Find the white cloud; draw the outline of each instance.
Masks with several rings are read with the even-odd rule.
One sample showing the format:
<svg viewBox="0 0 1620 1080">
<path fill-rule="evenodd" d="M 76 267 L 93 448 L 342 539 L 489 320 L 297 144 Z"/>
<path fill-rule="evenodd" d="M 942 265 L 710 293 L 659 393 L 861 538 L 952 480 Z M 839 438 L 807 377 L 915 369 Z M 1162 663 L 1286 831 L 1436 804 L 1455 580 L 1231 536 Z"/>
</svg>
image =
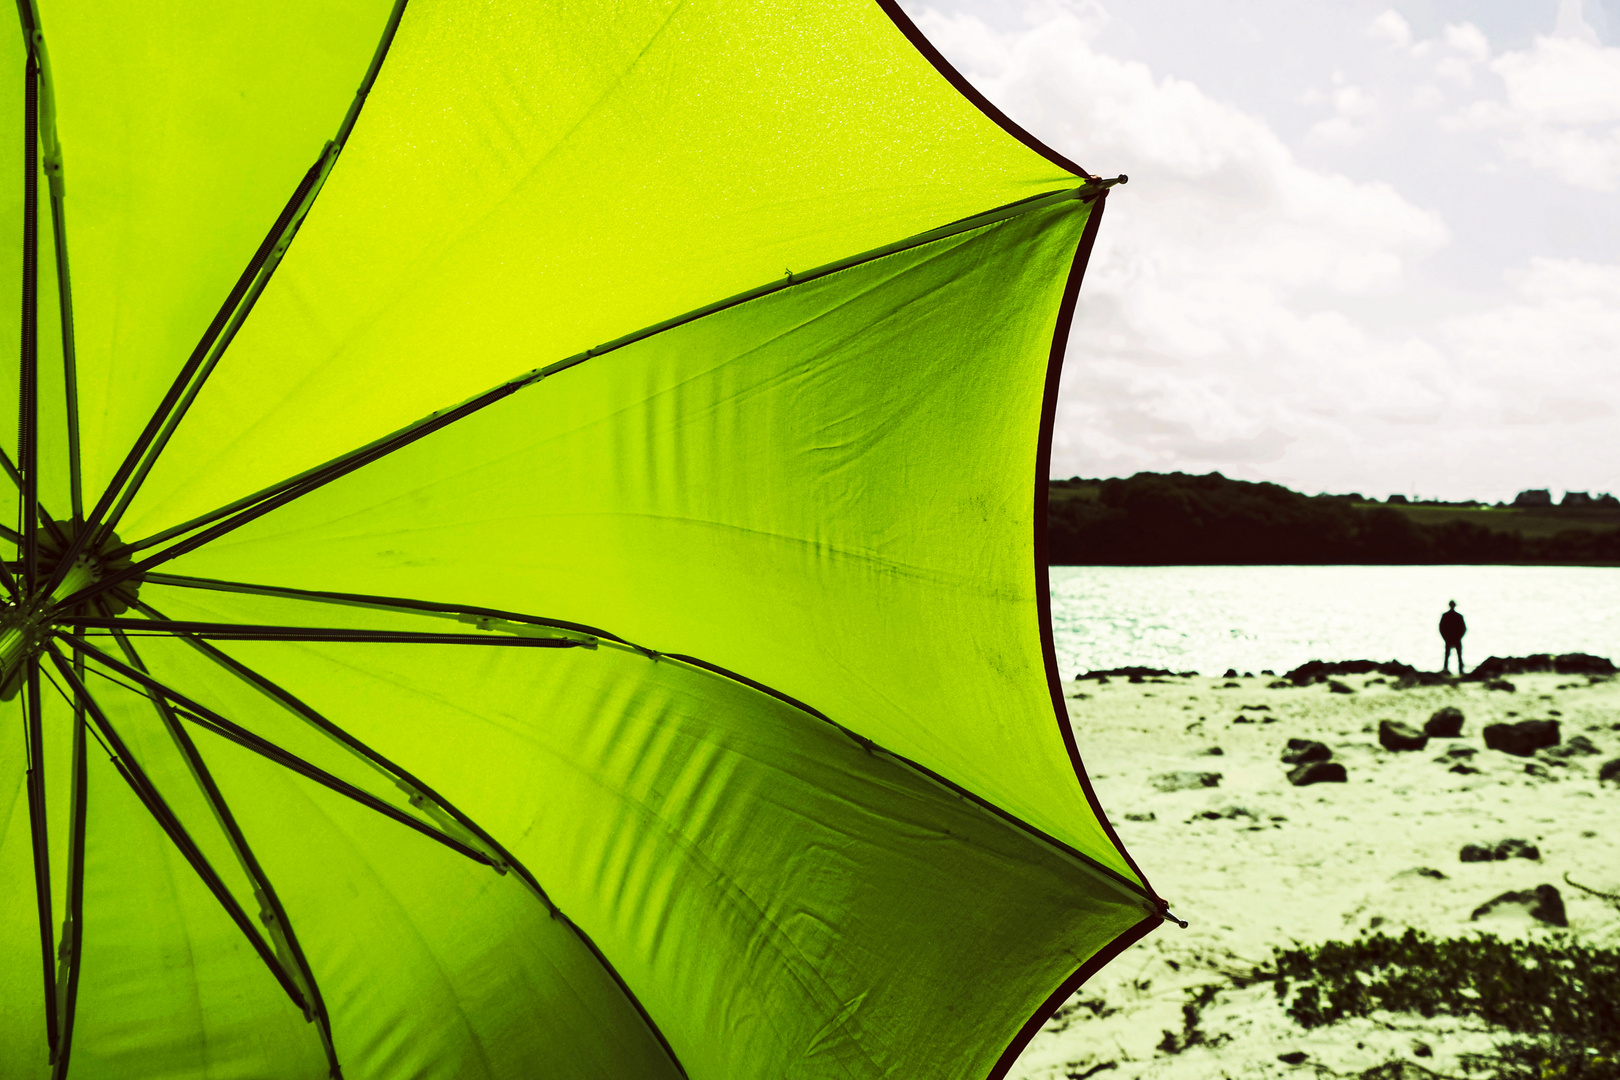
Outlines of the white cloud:
<svg viewBox="0 0 1620 1080">
<path fill-rule="evenodd" d="M 1387 9 L 1372 22 L 1368 29 L 1369 35 L 1397 49 L 1408 49 L 1412 42 L 1412 30 L 1406 19 L 1393 9 Z"/>
<path fill-rule="evenodd" d="M 1442 39 L 1445 45 L 1459 54 L 1468 61 L 1475 63 L 1483 63 L 1489 59 L 1490 51 L 1488 39 L 1484 32 L 1472 23 L 1448 24 L 1442 31 Z"/>
<path fill-rule="evenodd" d="M 1582 0 L 1560 0 L 1555 32 L 1555 36 L 1576 39 L 1592 45 L 1598 45 L 1599 39 L 1596 30 L 1585 20 Z"/>
<path fill-rule="evenodd" d="M 1365 139 L 1370 133 L 1370 120 L 1377 109 L 1376 99 L 1361 87 L 1354 85 L 1344 85 L 1334 91 L 1331 98 L 1336 115 L 1313 126 L 1307 136 L 1309 142 L 1316 145 L 1345 146 Z"/>
<path fill-rule="evenodd" d="M 1086 280 L 1062 398 L 1054 470 L 1092 474 L 1203 463 L 1207 467 L 1255 467 L 1277 461 L 1307 443 L 1349 446 L 1359 416 L 1406 424 L 1432 415 L 1447 403 L 1448 360 L 1423 342 L 1379 341 L 1355 321 L 1306 297 L 1356 296 L 1399 290 L 1409 257 L 1446 243 L 1447 231 L 1437 216 L 1406 201 L 1392 187 L 1306 167 L 1265 122 L 1176 78 L 1156 78 L 1146 66 L 1095 52 L 1086 24 L 1062 9 L 1046 8 L 1025 32 L 1000 34 L 970 16 L 921 15 L 923 29 L 991 99 L 1093 170 L 1130 173 L 1133 180 L 1113 197 Z M 1350 123 L 1375 113 L 1377 101 L 1362 87 L 1342 84 L 1332 92 L 1337 118 Z"/>
<path fill-rule="evenodd" d="M 1509 157 L 1547 171 L 1572 186 L 1597 191 L 1620 190 L 1620 49 L 1606 48 L 1580 37 L 1539 37 L 1530 49 L 1502 54 L 1488 66 L 1503 81 L 1504 97 L 1474 101 L 1449 119 L 1451 128 L 1495 133 L 1502 151 Z"/>
<path fill-rule="evenodd" d="M 1442 322 L 1437 337 L 1451 350 L 1468 358 L 1471 366 L 1493 389 L 1486 407 L 1507 422 L 1569 422 L 1612 414 L 1620 403 L 1620 388 L 1613 377 L 1614 357 L 1620 354 L 1620 266 L 1536 257 L 1518 284 L 1516 301 Z"/>
<path fill-rule="evenodd" d="M 1443 79 L 1463 87 L 1471 87 L 1473 83 L 1473 69 L 1466 59 L 1459 57 L 1452 56 L 1443 58 L 1435 64 L 1435 74 Z"/>
<path fill-rule="evenodd" d="M 1591 189 L 1620 184 L 1620 167 L 1606 155 L 1620 123 L 1618 55 L 1575 34 L 1535 40 L 1523 50 L 1502 52 L 1479 26 L 1458 22 L 1420 41 L 1393 18 L 1349 23 L 1294 70 L 1319 81 L 1317 87 L 1275 105 L 1285 124 L 1308 108 L 1319 122 L 1289 139 L 1261 113 L 1220 100 L 1203 85 L 1110 54 L 1113 47 L 1140 48 L 1128 11 L 1041 3 L 1021 30 L 995 30 L 970 17 L 915 11 L 923 28 L 972 81 L 1025 125 L 1091 169 L 1133 176 L 1112 198 L 1080 299 L 1060 400 L 1052 466 L 1055 474 L 1112 475 L 1143 469 L 1223 472 L 1315 490 L 1410 491 L 1415 483 L 1430 495 L 1502 498 L 1528 486 L 1610 490 L 1620 469 L 1620 381 L 1611 373 L 1620 342 L 1620 259 L 1592 240 L 1620 218 L 1575 191 L 1544 220 L 1580 233 L 1585 259 L 1547 256 L 1546 223 L 1502 212 L 1542 185 L 1508 162 L 1523 161 Z M 1342 161 L 1400 185 L 1358 179 L 1315 164 Z M 1440 252 L 1452 239 L 1432 204 L 1458 216 L 1457 251 Z M 1265 102 L 1250 80 L 1228 79 L 1251 102 Z"/>
</svg>

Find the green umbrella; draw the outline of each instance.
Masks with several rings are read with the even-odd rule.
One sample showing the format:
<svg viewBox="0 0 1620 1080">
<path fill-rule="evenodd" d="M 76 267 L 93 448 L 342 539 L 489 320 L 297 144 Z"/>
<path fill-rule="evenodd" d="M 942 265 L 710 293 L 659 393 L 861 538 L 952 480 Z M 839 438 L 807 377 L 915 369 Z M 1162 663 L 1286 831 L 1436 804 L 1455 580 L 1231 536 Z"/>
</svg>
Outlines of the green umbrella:
<svg viewBox="0 0 1620 1080">
<path fill-rule="evenodd" d="M 1047 452 L 1067 329 L 1108 186 L 1021 132 L 963 82 L 891 3 L 442 0 L 138 5 L 22 0 L 20 35 L 3 35 L 3 220 L 12 222 L 0 288 L 17 356 L 18 451 L 2 463 L 19 494 L 0 625 L 0 940 L 0 1074 L 9 1077 L 856 1077 L 994 1076 L 1085 975 L 1161 921 L 1166 910 L 1109 829 L 1081 770 L 1054 666 L 1041 535 Z"/>
</svg>

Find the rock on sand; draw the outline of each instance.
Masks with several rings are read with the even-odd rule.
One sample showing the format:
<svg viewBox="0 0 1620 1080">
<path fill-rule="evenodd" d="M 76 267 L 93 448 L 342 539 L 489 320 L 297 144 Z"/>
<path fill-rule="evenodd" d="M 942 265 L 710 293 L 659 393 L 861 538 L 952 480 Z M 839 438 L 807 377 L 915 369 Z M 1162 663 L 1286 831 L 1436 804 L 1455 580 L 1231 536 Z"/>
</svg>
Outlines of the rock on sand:
<svg viewBox="0 0 1620 1080">
<path fill-rule="evenodd" d="M 1380 745 L 1386 750 L 1395 751 L 1421 751 L 1426 747 L 1428 736 L 1407 724 L 1386 719 L 1380 721 L 1378 731 Z"/>
<path fill-rule="evenodd" d="M 1526 720 L 1512 723 L 1487 724 L 1482 733 L 1486 747 L 1523 757 L 1531 756 L 1536 750 L 1558 745 L 1560 741 L 1559 721 L 1554 720 Z"/>
<path fill-rule="evenodd" d="M 1464 720 L 1464 713 L 1456 706 L 1446 706 L 1434 712 L 1424 724 L 1423 731 L 1427 736 L 1440 738 L 1454 738 L 1460 736 Z"/>
</svg>

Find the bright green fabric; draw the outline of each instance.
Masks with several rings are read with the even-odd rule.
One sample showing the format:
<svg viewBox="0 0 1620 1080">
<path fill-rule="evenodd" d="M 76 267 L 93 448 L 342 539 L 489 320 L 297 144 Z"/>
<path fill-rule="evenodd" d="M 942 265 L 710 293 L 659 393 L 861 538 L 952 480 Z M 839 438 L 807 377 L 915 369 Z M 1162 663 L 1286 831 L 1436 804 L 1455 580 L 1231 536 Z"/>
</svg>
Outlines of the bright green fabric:
<svg viewBox="0 0 1620 1080">
<path fill-rule="evenodd" d="M 595 2 L 490 6 L 476 0 L 411 5 L 355 132 L 318 203 L 245 329 L 131 514 L 132 532 L 153 531 L 304 468 L 530 369 L 743 290 L 1075 181 L 1006 135 L 940 78 L 875 5 L 834 0 L 790 4 Z"/>
<path fill-rule="evenodd" d="M 289 0 L 271 5 L 178 0 L 133 4 L 88 0 L 38 0 L 54 74 L 65 163 L 87 487 L 99 494 L 296 186 L 334 133 L 369 63 L 389 9 L 387 0 Z"/>
<path fill-rule="evenodd" d="M 423 594 L 595 625 L 654 649 L 697 656 L 794 696 L 1126 873 L 1125 864 L 1091 816 L 1053 723 L 1029 722 L 1051 712 L 1037 628 L 1030 515 L 1042 381 L 1016 375 L 1042 369 L 1066 272 L 1086 216 L 1072 203 L 899 254 L 722 312 L 561 372 L 173 563 L 177 573 L 395 596 Z M 994 296 L 1021 294 L 1027 308 L 996 310 Z"/>
<path fill-rule="evenodd" d="M 397 761 L 430 762 L 437 789 L 510 844 L 558 903 L 615 961 L 693 1076 L 983 1075 L 1004 1047 L 1008 1032 L 981 1018 L 1028 1013 L 1084 958 L 1143 916 L 1113 891 L 1076 887 L 1092 879 L 1072 861 L 891 759 L 869 753 L 830 725 L 754 690 L 680 663 L 613 649 L 548 650 L 403 646 L 243 646 L 232 651 L 309 702 L 341 708 L 346 729 Z M 183 646 L 167 645 L 151 662 L 219 707 L 361 783 L 365 772 L 320 736 L 305 735 Z M 381 821 L 366 845 L 321 866 L 321 893 L 367 890 L 366 863 L 415 867 L 434 844 Z M 438 917 L 391 890 L 371 901 L 387 910 L 378 932 L 405 938 Z M 354 926 L 360 914 L 337 905 L 297 915 L 307 935 Z M 264 611 L 266 604 L 209 601 L 200 607 L 165 596 L 165 615 Z M 467 864 L 496 894 L 528 899 L 516 882 Z M 404 1001 L 381 1003 L 355 1026 L 412 1009 Z M 935 1047 L 924 1061 L 915 1052 L 924 1041 Z"/>
<path fill-rule="evenodd" d="M 641 645 L 537 649 L 469 620 L 146 581 L 139 597 L 171 620 L 476 635 L 477 644 L 222 642 L 219 646 L 431 786 L 513 854 L 548 896 L 192 722 L 184 725 L 295 929 L 328 1012 L 336 1058 L 351 1079 L 982 1077 L 1059 983 L 1152 914 L 1144 886 L 1088 803 L 1063 740 L 1043 659 L 1032 514 L 1048 357 L 1091 203 L 1048 203 L 793 284 L 784 278 L 1079 181 L 987 119 L 928 64 L 879 7 L 854 0 L 663 4 L 411 1 L 361 117 L 282 263 L 117 531 L 136 541 L 571 354 L 769 282 L 785 287 L 563 369 L 167 564 L 159 572 L 487 608 L 598 627 Z M 335 132 L 385 27 L 387 4 L 95 8 L 63 0 L 43 8 L 65 151 L 86 505 L 96 500 L 292 189 Z M 321 1077 L 329 1070 L 321 1038 L 95 740 L 90 741 L 83 941 L 71 1077 Z M 0 705 L 0 978 L 0 1076 L 48 1076 L 20 698 Z M 129 639 L 156 679 L 434 831 L 447 819 L 371 763 L 186 641 L 144 630 Z M 257 886 L 158 709 L 118 671 L 90 660 L 88 690 L 235 902 L 259 926 Z M 40 496 L 58 521 L 68 515 L 65 390 L 46 184 L 40 183 Z M 44 764 L 55 932 L 65 918 L 73 721 L 62 676 L 45 661 Z M 21 177 L 21 43 L 1 35 L 0 176 Z M 15 229 L 0 232 L 0 333 L 18 338 Z M 17 410 L 15 350 L 0 350 L 0 409 Z M 21 215 L 21 182 L 3 182 L 0 215 Z"/>
</svg>

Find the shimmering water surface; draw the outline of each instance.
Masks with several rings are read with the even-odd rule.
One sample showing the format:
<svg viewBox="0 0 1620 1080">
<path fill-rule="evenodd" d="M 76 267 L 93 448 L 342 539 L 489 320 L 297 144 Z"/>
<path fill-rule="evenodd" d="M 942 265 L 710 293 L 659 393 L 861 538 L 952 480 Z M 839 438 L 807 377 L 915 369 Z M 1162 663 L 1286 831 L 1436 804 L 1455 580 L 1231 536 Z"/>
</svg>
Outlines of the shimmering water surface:
<svg viewBox="0 0 1620 1080">
<path fill-rule="evenodd" d="M 1620 660 L 1620 568 L 1489 566 L 1195 566 L 1187 567 L 1051 567 L 1053 628 L 1060 671 L 1066 679 L 1081 671 L 1135 665 L 1219 675 L 1226 670 L 1282 672 L 1311 659 L 1394 659 L 1437 671 L 1444 649 L 1436 625 L 1449 600 L 1456 600 L 1468 623 L 1464 658 L 1470 666 L 1490 656 L 1581 651 Z"/>
</svg>

